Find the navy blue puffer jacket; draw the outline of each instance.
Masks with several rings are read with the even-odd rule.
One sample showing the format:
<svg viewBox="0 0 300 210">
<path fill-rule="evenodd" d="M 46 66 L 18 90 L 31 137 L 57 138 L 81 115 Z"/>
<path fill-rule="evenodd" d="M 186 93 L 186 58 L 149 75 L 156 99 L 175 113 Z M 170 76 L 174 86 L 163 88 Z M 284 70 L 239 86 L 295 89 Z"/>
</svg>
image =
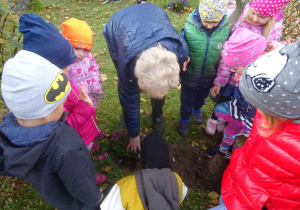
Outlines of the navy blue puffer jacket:
<svg viewBox="0 0 300 210">
<path fill-rule="evenodd" d="M 168 50 L 176 54 L 180 67 L 188 58 L 188 48 L 184 39 L 180 37 L 177 31 L 172 25 L 166 12 L 160 8 L 153 4 L 146 3 L 131 6 L 118 11 L 110 18 L 103 29 L 103 33 L 106 40 L 111 58 L 115 65 L 118 76 L 118 89 L 120 102 L 122 106 L 127 129 L 130 136 L 134 138 L 134 137 L 138 136 L 140 129 L 140 92 L 134 72 L 136 61 L 141 53 L 147 49 L 155 46 L 159 43 Z"/>
</svg>

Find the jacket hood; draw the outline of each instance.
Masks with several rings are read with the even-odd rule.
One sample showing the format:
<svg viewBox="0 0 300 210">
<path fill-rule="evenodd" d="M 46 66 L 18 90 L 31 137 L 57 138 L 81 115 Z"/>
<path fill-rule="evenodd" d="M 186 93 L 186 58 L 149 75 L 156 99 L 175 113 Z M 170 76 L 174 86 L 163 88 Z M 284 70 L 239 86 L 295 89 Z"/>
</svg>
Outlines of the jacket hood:
<svg viewBox="0 0 300 210">
<path fill-rule="evenodd" d="M 0 175 L 11 176 L 19 178 L 24 178 L 33 167 L 38 163 L 40 159 L 47 156 L 51 151 L 55 143 L 55 139 L 50 137 L 56 134 L 53 133 L 45 140 L 41 142 L 37 142 L 31 146 L 25 147 L 19 146 L 12 143 L 1 131 L 0 136 Z M 63 122 L 67 113 L 64 113 L 61 118 Z"/>
<path fill-rule="evenodd" d="M 146 209 L 153 210 L 157 209 L 172 210 L 179 209 L 180 200 L 179 199 L 178 182 L 173 172 L 168 168 L 162 169 L 145 169 L 135 172 L 135 176 L 138 189 L 139 195 L 145 208 Z"/>
</svg>

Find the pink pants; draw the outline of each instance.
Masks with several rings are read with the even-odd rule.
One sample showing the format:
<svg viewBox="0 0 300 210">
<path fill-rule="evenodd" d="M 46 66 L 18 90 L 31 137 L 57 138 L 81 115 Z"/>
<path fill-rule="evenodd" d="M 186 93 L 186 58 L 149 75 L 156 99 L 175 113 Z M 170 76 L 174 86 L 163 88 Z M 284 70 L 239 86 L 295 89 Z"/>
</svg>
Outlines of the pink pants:
<svg viewBox="0 0 300 210">
<path fill-rule="evenodd" d="M 228 122 L 228 124 L 224 129 L 224 134 L 221 145 L 219 146 L 225 146 L 229 147 L 234 143 L 236 135 L 242 133 L 250 131 L 250 130 L 244 123 L 234 119 L 231 116 L 231 114 L 226 114 L 219 112 L 215 114 L 217 115 L 216 116 Z"/>
</svg>

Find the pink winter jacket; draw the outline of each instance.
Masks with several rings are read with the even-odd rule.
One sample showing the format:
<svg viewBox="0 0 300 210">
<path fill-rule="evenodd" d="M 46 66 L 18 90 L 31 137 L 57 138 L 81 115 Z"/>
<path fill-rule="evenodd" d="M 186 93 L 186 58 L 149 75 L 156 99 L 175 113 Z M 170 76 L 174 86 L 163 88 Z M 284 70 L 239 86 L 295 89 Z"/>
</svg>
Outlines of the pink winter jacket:
<svg viewBox="0 0 300 210">
<path fill-rule="evenodd" d="M 86 93 L 88 94 L 94 105 L 94 107 L 97 107 L 98 103 L 98 99 L 103 98 L 103 90 L 102 86 L 100 73 L 99 68 L 99 66 L 90 52 L 89 52 L 87 56 L 82 60 L 77 62 L 77 61 L 70 65 L 69 76 L 71 77 L 70 80 L 74 80 L 77 85 L 79 86 L 83 86 Z"/>
<path fill-rule="evenodd" d="M 74 86 L 72 82 L 70 82 L 72 88 L 70 93 L 67 98 L 66 102 L 64 104 L 64 111 L 68 111 L 69 113 L 66 118 L 66 120 L 70 125 L 71 127 L 75 128 L 82 138 L 85 144 L 88 145 L 95 139 L 99 132 L 100 131 L 97 125 L 96 116 L 95 117 L 96 108 L 92 107 L 85 102 L 79 99 L 79 93 L 78 89 Z"/>
<path fill-rule="evenodd" d="M 214 85 L 217 86 L 224 87 L 227 83 L 235 87 L 238 87 L 238 81 L 235 80 L 235 74 L 231 72 L 231 68 L 227 67 L 223 61 L 222 55 L 217 69 L 217 75 L 214 81 Z M 245 16 L 249 10 L 250 8 L 250 4 L 248 3 L 245 7 L 241 14 L 241 15 L 238 20 L 233 26 L 231 29 L 231 34 L 236 30 L 239 28 L 246 28 L 258 34 L 263 35 L 263 26 L 254 26 L 246 22 L 242 21 Z M 282 33 L 283 19 L 283 15 L 281 11 L 276 17 L 275 15 L 275 23 L 272 29 L 271 30 L 267 41 L 279 41 L 281 37 Z"/>
</svg>

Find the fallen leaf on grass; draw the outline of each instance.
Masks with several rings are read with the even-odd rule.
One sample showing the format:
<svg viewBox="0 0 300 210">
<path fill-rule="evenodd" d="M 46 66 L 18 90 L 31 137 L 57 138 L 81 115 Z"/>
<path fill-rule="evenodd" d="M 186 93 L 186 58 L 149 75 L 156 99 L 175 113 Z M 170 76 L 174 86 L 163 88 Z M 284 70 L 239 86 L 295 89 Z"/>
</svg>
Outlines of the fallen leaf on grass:
<svg viewBox="0 0 300 210">
<path fill-rule="evenodd" d="M 115 80 L 114 85 L 118 85 L 118 81 L 116 81 Z"/>
<path fill-rule="evenodd" d="M 199 146 L 199 144 L 193 141 L 192 143 L 192 147 Z"/>
<path fill-rule="evenodd" d="M 112 166 L 104 166 L 103 168 L 102 166 L 102 171 L 106 173 L 110 171 L 112 168 Z"/>
<path fill-rule="evenodd" d="M 139 99 L 144 102 L 146 101 L 146 100 L 142 98 Z"/>
<path fill-rule="evenodd" d="M 105 74 L 101 74 L 101 79 L 102 81 L 106 81 L 107 80 L 107 76 Z"/>
<path fill-rule="evenodd" d="M 179 85 L 178 87 L 177 85 L 177 90 L 180 90 L 181 89 L 181 85 Z"/>
<path fill-rule="evenodd" d="M 149 133 L 151 131 L 147 128 L 145 128 L 145 133 Z"/>
<path fill-rule="evenodd" d="M 142 109 L 140 109 L 140 114 L 148 114 L 148 112 Z"/>
<path fill-rule="evenodd" d="M 214 191 L 210 191 L 212 192 L 208 193 L 208 197 L 212 200 L 213 199 L 218 199 L 220 197 L 218 193 Z"/>
<path fill-rule="evenodd" d="M 170 136 L 168 136 L 164 139 L 166 139 L 167 142 Z"/>
<path fill-rule="evenodd" d="M 164 113 L 164 116 L 167 117 L 168 117 L 169 113 Z"/>
<path fill-rule="evenodd" d="M 207 150 L 207 147 L 205 145 L 201 145 L 201 149 L 206 150 Z"/>
</svg>

